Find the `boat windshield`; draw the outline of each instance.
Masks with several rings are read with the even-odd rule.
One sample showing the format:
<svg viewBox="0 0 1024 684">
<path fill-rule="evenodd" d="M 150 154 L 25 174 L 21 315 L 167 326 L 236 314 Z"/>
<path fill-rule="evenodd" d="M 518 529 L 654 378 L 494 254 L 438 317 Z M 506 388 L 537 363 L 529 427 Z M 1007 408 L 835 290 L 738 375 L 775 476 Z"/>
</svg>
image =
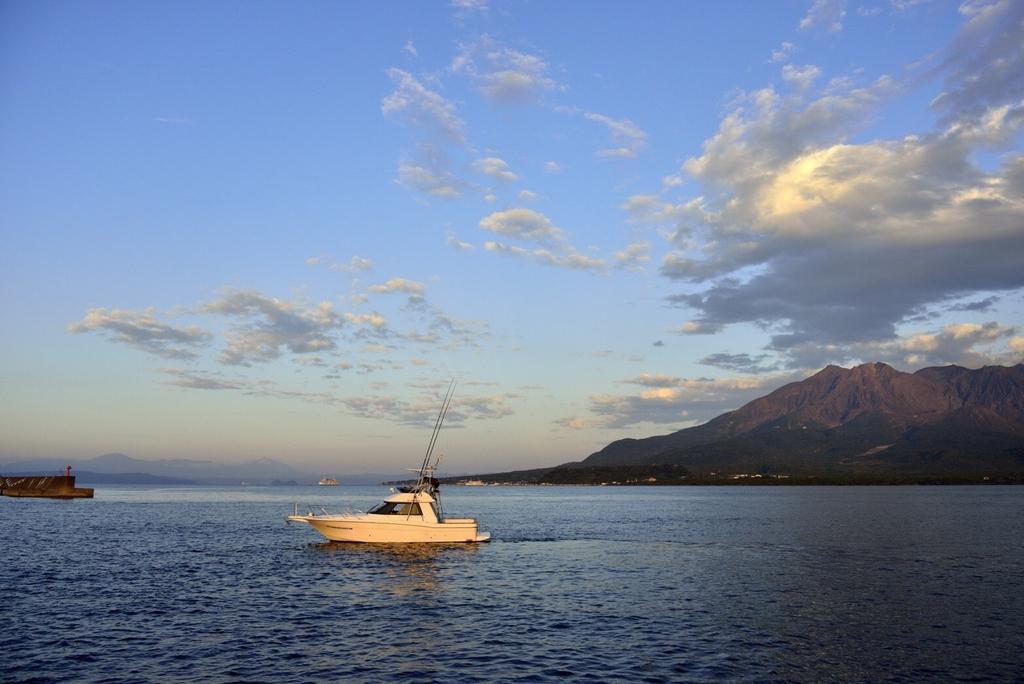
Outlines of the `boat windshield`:
<svg viewBox="0 0 1024 684">
<path fill-rule="evenodd" d="M 417 516 L 422 515 L 419 503 L 385 502 L 367 512 L 371 514 L 386 515 L 415 515 Z"/>
</svg>

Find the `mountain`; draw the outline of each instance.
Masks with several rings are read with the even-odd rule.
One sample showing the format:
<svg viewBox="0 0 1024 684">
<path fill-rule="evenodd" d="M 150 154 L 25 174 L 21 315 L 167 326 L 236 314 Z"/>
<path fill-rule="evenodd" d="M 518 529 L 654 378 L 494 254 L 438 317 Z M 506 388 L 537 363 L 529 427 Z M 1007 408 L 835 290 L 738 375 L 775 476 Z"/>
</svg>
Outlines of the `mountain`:
<svg viewBox="0 0 1024 684">
<path fill-rule="evenodd" d="M 702 425 L 663 436 L 618 440 L 580 462 L 561 466 L 555 470 L 673 464 L 696 474 L 727 473 L 862 475 L 901 474 L 948 476 L 972 476 L 986 474 L 1024 474 L 1024 363 L 1011 367 L 990 366 L 975 370 L 955 366 L 927 368 L 914 373 L 903 373 L 883 363 L 871 363 L 848 369 L 831 365 L 803 381 L 792 383 Z"/>
<path fill-rule="evenodd" d="M 803 381 L 792 383 L 701 425 L 665 435 L 615 441 L 583 460 L 542 469 L 474 476 L 485 481 L 567 483 L 638 482 L 654 481 L 663 483 L 754 481 L 791 482 L 930 482 L 1005 481 L 1024 482 L 1024 363 L 1012 367 L 990 366 L 974 370 L 956 366 L 926 368 L 913 373 L 903 373 L 883 363 L 868 363 L 849 369 L 830 365 Z"/>
</svg>

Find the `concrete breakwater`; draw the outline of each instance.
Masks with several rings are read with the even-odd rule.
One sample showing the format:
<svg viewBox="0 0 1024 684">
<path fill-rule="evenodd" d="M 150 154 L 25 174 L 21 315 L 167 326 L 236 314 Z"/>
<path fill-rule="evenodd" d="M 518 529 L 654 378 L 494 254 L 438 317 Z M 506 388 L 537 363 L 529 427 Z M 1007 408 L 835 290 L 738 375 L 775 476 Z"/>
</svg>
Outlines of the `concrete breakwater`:
<svg viewBox="0 0 1024 684">
<path fill-rule="evenodd" d="M 94 494 L 93 488 L 83 488 L 75 487 L 75 476 L 64 475 L 62 476 L 0 476 L 0 495 L 12 497 L 34 497 L 67 499 L 76 498 L 92 498 Z"/>
</svg>

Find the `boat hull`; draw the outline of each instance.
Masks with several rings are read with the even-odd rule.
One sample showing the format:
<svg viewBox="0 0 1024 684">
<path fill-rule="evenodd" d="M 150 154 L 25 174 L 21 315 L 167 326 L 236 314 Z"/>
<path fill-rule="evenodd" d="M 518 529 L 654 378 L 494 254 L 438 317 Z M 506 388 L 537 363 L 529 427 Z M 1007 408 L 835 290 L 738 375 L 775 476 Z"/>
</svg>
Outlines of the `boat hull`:
<svg viewBox="0 0 1024 684">
<path fill-rule="evenodd" d="M 287 517 L 289 521 L 306 523 L 330 541 L 347 542 L 378 543 L 474 543 L 488 541 L 491 535 L 478 533 L 476 521 L 467 519 L 437 523 L 399 520 L 378 521 L 345 516 L 336 516 L 295 515 Z"/>
</svg>

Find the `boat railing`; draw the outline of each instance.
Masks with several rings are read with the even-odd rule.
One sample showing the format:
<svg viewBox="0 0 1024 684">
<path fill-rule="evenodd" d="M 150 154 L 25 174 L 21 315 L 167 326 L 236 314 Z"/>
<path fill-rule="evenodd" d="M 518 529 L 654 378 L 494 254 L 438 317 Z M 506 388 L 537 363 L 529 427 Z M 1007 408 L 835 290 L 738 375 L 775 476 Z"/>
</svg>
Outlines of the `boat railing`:
<svg viewBox="0 0 1024 684">
<path fill-rule="evenodd" d="M 366 512 L 357 508 L 346 508 L 339 512 L 332 512 L 325 506 L 319 506 L 315 507 L 307 504 L 304 507 L 307 511 L 305 515 L 309 517 L 314 517 L 334 515 L 349 516 L 365 515 Z M 293 504 L 293 515 L 297 516 L 300 515 L 298 502 Z"/>
<path fill-rule="evenodd" d="M 309 517 L 314 517 L 332 515 L 360 515 L 364 514 L 362 510 L 348 508 L 337 514 L 331 512 L 324 506 L 319 506 L 315 507 L 319 512 L 315 511 L 313 505 L 307 504 L 303 507 L 307 510 L 306 515 Z M 296 501 L 293 505 L 293 515 L 299 516 L 299 505 Z"/>
</svg>

